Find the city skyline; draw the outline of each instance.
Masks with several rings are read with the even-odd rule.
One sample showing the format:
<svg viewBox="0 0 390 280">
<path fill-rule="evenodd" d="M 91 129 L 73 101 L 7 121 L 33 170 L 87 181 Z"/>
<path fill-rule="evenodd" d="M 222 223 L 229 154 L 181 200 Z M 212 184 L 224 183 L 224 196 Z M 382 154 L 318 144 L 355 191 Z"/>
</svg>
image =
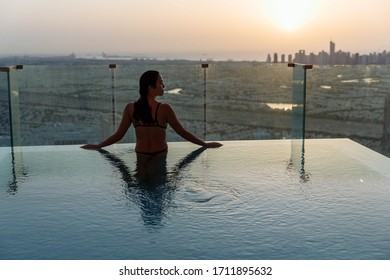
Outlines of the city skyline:
<svg viewBox="0 0 390 280">
<path fill-rule="evenodd" d="M 390 64 L 390 52 L 384 50 L 378 53 L 376 52 L 372 52 L 364 54 L 362 53 L 354 53 L 340 49 L 338 51 L 336 48 L 336 43 L 330 40 L 329 45 L 329 53 L 323 50 L 316 53 L 311 51 L 308 55 L 305 50 L 300 50 L 293 55 L 290 52 L 286 57 L 286 54 L 279 54 L 275 52 L 272 56 L 268 53 L 266 61 L 268 63 L 294 63 L 292 62 L 299 63 L 310 64 L 329 65 L 346 64 L 350 65 L 365 64 L 363 65 L 372 64 Z"/>
<path fill-rule="evenodd" d="M 380 52 L 385 49 L 390 50 L 390 39 L 388 32 L 390 25 L 387 14 L 390 9 L 390 2 L 386 0 L 346 0 L 342 1 L 330 0 L 297 0 L 293 1 L 285 0 L 238 0 L 189 0 L 185 1 L 169 0 L 117 0 L 114 4 L 106 0 L 71 0 L 67 1 L 39 0 L 14 0 L 2 3 L 0 32 L 2 41 L 0 48 L 0 55 L 68 55 L 73 52 L 77 55 L 102 54 L 120 54 L 161 58 L 222 59 L 244 59 L 264 61 L 268 53 L 284 53 L 304 49 L 309 53 L 319 51 L 330 39 L 354 53 Z"/>
</svg>

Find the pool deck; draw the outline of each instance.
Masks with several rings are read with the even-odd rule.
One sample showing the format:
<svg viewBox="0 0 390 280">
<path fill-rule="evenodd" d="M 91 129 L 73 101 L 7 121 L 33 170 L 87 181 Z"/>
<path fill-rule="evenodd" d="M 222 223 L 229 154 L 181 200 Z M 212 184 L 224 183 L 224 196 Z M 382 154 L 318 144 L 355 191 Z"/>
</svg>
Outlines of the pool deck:
<svg viewBox="0 0 390 280">
<path fill-rule="evenodd" d="M 343 153 L 353 158 L 357 161 L 374 170 L 384 176 L 390 179 L 390 158 L 383 155 L 364 146 L 359 144 L 356 142 L 346 138 L 341 138 L 337 139 L 333 138 L 334 139 L 309 139 L 305 142 L 318 145 L 323 145 L 325 144 L 333 147 Z"/>
</svg>

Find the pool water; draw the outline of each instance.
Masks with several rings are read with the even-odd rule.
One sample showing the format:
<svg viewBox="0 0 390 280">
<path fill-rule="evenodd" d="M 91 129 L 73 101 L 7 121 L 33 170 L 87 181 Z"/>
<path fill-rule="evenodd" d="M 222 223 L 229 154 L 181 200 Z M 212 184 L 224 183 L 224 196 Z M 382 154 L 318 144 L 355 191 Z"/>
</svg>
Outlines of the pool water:
<svg viewBox="0 0 390 280">
<path fill-rule="evenodd" d="M 348 139 L 305 140 L 304 153 L 296 153 L 292 140 L 228 141 L 219 149 L 201 149 L 189 143 L 169 143 L 169 153 L 155 158 L 137 158 L 133 144 L 120 144 L 109 147 L 104 151 L 87 151 L 75 146 L 47 146 L 15 148 L 12 154 L 9 148 L 0 149 L 0 259 L 236 259 L 390 259 L 390 159 L 372 151 Z"/>
</svg>

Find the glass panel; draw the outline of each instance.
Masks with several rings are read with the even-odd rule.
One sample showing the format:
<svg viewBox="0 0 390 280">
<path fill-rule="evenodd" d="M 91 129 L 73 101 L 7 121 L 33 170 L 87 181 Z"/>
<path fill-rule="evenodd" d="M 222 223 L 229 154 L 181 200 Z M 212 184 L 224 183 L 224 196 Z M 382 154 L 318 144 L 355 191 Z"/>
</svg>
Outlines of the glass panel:
<svg viewBox="0 0 390 280">
<path fill-rule="evenodd" d="M 9 75 L 9 103 L 11 115 L 10 117 L 11 139 L 11 147 L 17 146 L 22 146 L 21 135 L 20 112 L 20 104 L 18 84 L 18 75 L 19 71 L 15 68 L 10 68 Z"/>
<path fill-rule="evenodd" d="M 349 138 L 372 149 L 382 153 L 387 153 L 381 148 L 384 131 L 384 116 L 385 100 L 390 88 L 390 65 L 342 65 L 330 66 L 322 65 L 316 66 L 310 71 L 309 80 L 307 87 L 306 134 L 306 138 Z"/>
<path fill-rule="evenodd" d="M 10 126 L 9 101 L 9 88 L 8 75 L 9 67 L 2 67 L 0 73 L 0 147 L 11 147 L 11 136 L 10 132 L 11 130 Z"/>
<path fill-rule="evenodd" d="M 147 64 L 121 64 L 117 66 L 115 80 L 116 107 L 118 112 L 117 116 L 121 117 L 123 110 L 128 102 L 133 102 L 139 99 L 139 78 L 146 70 L 156 70 L 160 72 L 163 77 L 165 86 L 165 92 L 163 97 L 157 99 L 159 102 L 168 103 L 173 107 L 178 118 L 186 129 L 199 137 L 203 137 L 203 77 L 201 65 L 196 62 L 179 64 L 161 63 L 156 62 L 155 64 L 151 63 Z M 167 132 L 167 141 L 173 142 L 176 141 L 184 141 L 181 137 L 176 134 L 169 126 Z M 132 128 L 128 132 L 129 142 L 135 142 L 135 136 L 134 129 Z"/>
<path fill-rule="evenodd" d="M 1 113 L 2 124 L 0 130 L 0 146 L 21 146 L 20 123 L 19 96 L 18 84 L 17 71 L 19 69 L 19 65 L 18 67 L 1 67 L 0 89 Z"/>
<path fill-rule="evenodd" d="M 20 77 L 21 105 L 22 132 L 24 145 L 79 144 L 89 142 L 96 142 L 112 133 L 111 92 L 111 77 L 108 65 L 77 65 L 56 64 L 52 65 L 29 65 L 24 67 L 23 73 Z"/>
<path fill-rule="evenodd" d="M 387 153 L 390 157 L 390 94 L 387 94 L 385 99 L 384 112 L 384 129 L 382 143 L 382 147 L 383 151 Z"/>
<path fill-rule="evenodd" d="M 207 73 L 207 136 L 209 140 L 243 140 L 266 139 L 277 139 L 288 138 L 290 134 L 291 120 L 291 71 L 287 68 L 285 64 L 268 64 L 256 62 L 220 62 L 216 63 L 210 63 Z"/>
<path fill-rule="evenodd" d="M 293 68 L 292 93 L 292 116 L 291 139 L 304 139 L 305 135 L 305 120 L 306 98 L 306 70 L 304 65 L 295 64 Z"/>
</svg>

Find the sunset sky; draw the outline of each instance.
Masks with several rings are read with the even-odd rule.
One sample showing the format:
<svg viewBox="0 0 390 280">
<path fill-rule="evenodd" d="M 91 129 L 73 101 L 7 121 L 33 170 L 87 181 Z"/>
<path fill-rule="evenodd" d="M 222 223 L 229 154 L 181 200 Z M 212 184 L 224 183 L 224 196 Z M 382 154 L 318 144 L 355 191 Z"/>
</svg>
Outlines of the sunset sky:
<svg viewBox="0 0 390 280">
<path fill-rule="evenodd" d="M 220 0 L 52 0 L 0 0 L 0 32 L 1 36 L 0 55 L 16 54 L 29 55 L 56 54 L 60 55 L 73 53 L 77 55 L 102 53 L 183 58 L 244 59 L 264 60 L 267 53 L 275 52 L 289 54 L 304 48 L 307 52 L 329 51 L 329 40 L 336 42 L 336 50 L 366 53 L 386 50 L 390 52 L 390 0 Z"/>
</svg>

